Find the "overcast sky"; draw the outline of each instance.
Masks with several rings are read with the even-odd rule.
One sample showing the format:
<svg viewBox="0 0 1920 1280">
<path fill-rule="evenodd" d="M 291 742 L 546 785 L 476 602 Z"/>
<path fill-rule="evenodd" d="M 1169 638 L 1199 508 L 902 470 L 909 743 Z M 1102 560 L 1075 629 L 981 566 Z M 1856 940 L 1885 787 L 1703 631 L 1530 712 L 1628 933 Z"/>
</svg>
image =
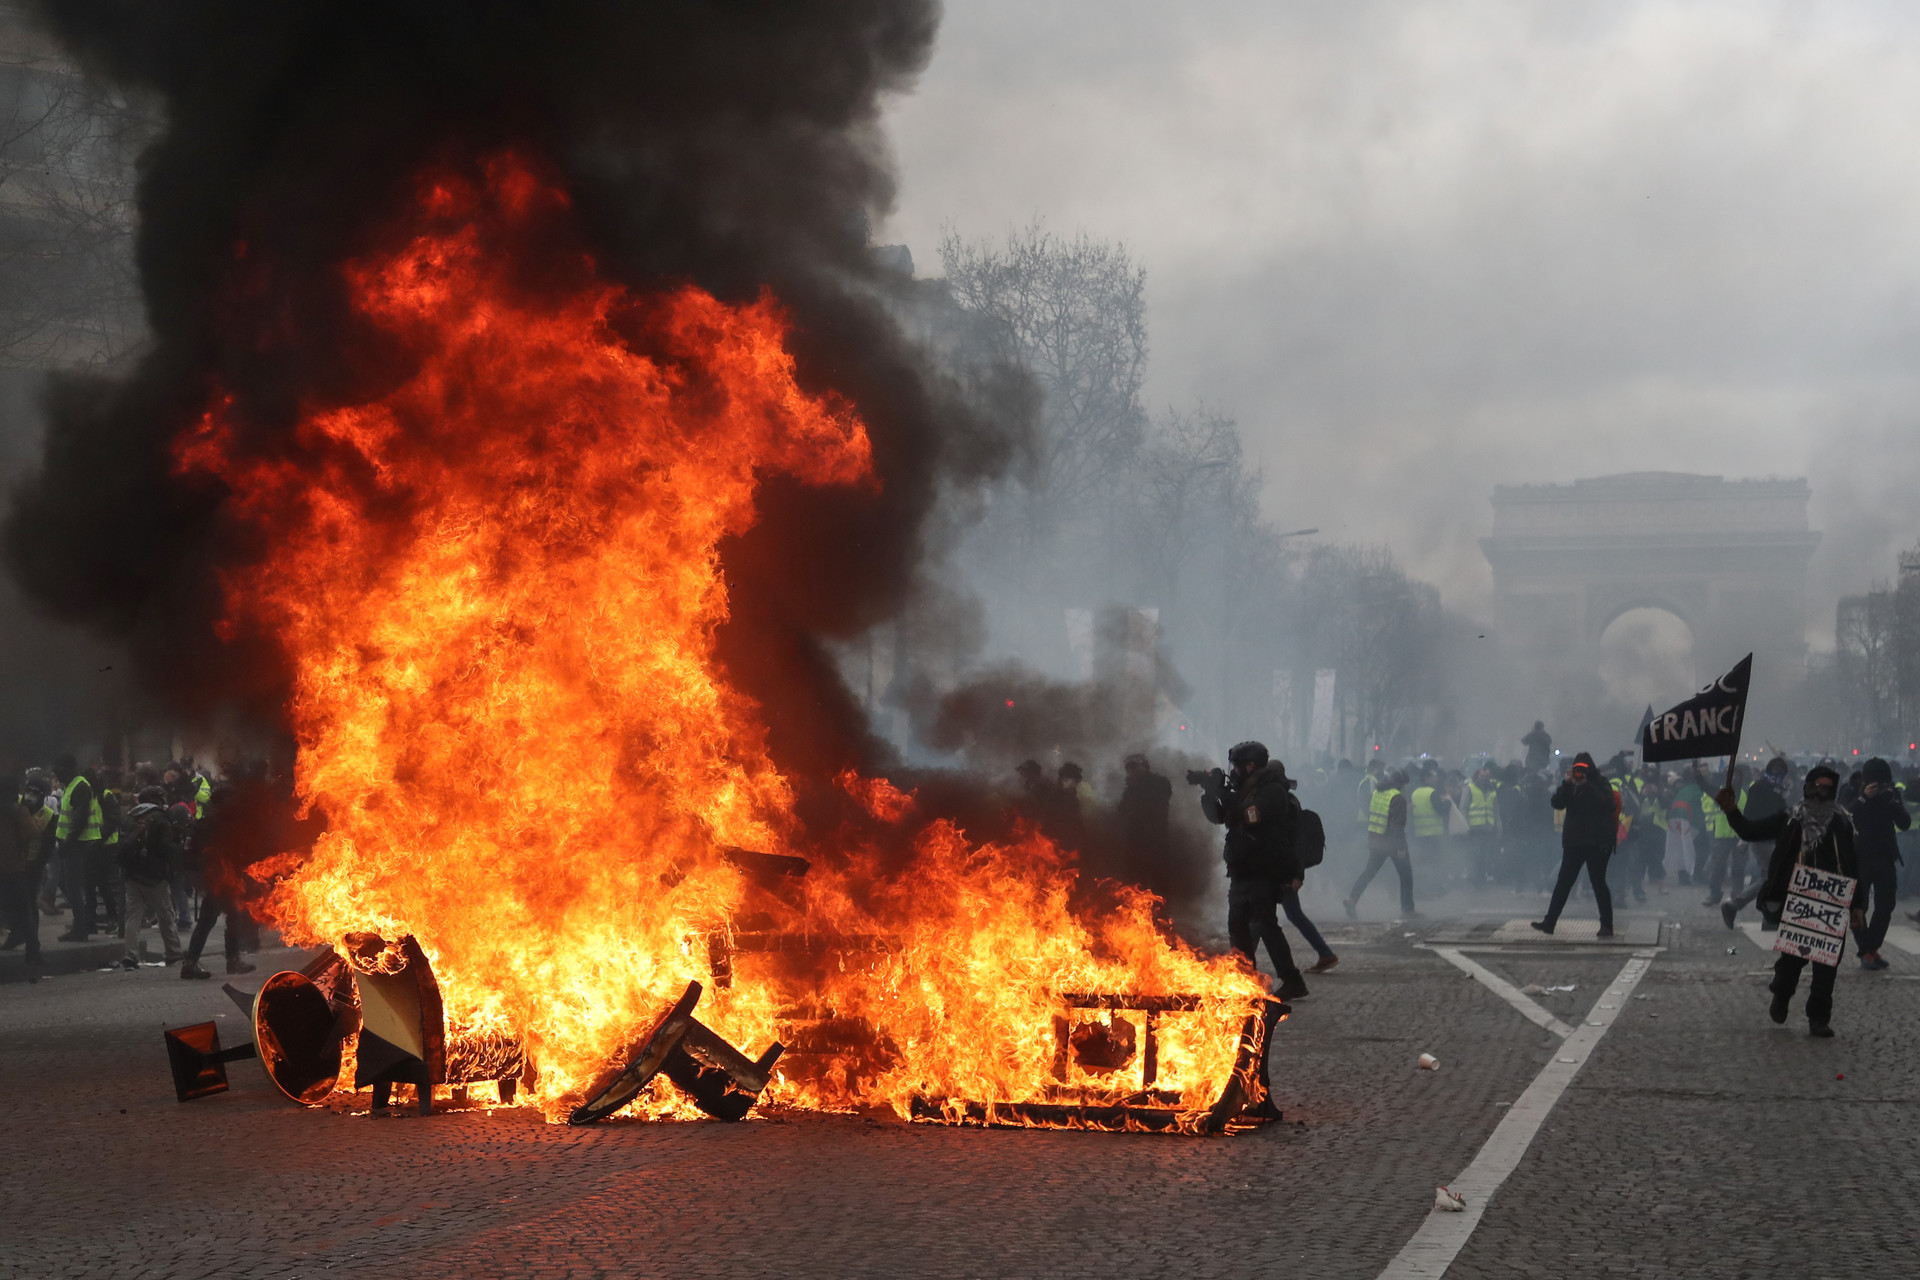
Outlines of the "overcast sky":
<svg viewBox="0 0 1920 1280">
<path fill-rule="evenodd" d="M 908 243 L 923 274 L 937 273 L 940 227 L 995 236 L 1039 213 L 1055 228 L 1126 240 L 1149 271 L 1153 404 L 1205 399 L 1237 415 L 1268 476 L 1267 511 L 1284 528 L 1313 524 L 1339 539 L 1383 540 L 1459 608 L 1486 613 L 1491 581 L 1475 541 L 1491 527 L 1490 486 L 1646 469 L 1810 477 L 1814 526 L 1826 532 L 1813 602 L 1816 630 L 1830 635 L 1833 598 L 1894 573 L 1894 554 L 1920 530 L 1920 4 L 1704 2 L 1288 1 L 1178 4 L 1117 0 L 950 0 L 939 49 L 919 88 L 889 113 L 901 171 L 901 204 L 884 237 Z"/>
</svg>

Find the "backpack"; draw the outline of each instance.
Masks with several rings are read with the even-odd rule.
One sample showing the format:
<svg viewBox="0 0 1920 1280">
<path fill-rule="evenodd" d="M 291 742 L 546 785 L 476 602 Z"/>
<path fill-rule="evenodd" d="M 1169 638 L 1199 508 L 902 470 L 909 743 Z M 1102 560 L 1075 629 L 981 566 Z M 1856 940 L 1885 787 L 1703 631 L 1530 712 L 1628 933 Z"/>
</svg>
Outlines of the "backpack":
<svg viewBox="0 0 1920 1280">
<path fill-rule="evenodd" d="M 1297 815 L 1296 830 L 1295 857 L 1302 871 L 1322 864 L 1326 845 L 1324 827 L 1320 816 L 1313 810 L 1302 808 Z"/>
</svg>

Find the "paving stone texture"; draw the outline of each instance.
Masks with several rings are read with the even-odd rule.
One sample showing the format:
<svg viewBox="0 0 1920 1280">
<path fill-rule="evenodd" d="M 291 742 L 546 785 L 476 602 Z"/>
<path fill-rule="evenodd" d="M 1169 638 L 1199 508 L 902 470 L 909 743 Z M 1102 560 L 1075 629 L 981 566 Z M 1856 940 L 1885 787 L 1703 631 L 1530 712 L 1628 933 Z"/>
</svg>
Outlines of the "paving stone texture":
<svg viewBox="0 0 1920 1280">
<path fill-rule="evenodd" d="M 215 983 L 182 983 L 171 969 L 72 974 L 0 987 L 0 1071 L 9 1103 L 13 1180 L 0 1202 L 0 1277 L 262 1276 L 1197 1277 L 1376 1277 L 1429 1213 L 1434 1187 L 1463 1169 L 1559 1042 L 1420 943 L 1459 916 L 1398 924 L 1341 922 L 1328 935 L 1343 959 L 1281 1029 L 1271 1062 L 1288 1123 L 1226 1139 L 967 1130 L 789 1113 L 718 1123 L 551 1126 L 524 1109 L 361 1117 L 294 1108 L 271 1089 L 253 1061 L 234 1065 L 232 1093 L 181 1105 L 170 1094 L 161 1027 L 216 1017 L 229 1044 L 246 1029 Z M 1810 1042 L 1799 1014 L 1783 1029 L 1765 1020 L 1765 953 L 1685 898 L 1666 900 L 1667 948 L 1552 1115 L 1449 1274 L 1456 1277 L 1913 1275 L 1910 1159 L 1920 1081 L 1920 959 L 1880 976 L 1842 973 L 1832 1042 Z M 1515 984 L 1577 985 L 1539 1001 L 1567 1023 L 1580 1021 L 1627 956 L 1568 946 L 1475 951 L 1472 957 Z M 1447 904 L 1518 917 L 1511 898 Z M 297 961 L 294 952 L 265 952 L 258 977 Z M 1416 1069 L 1422 1051 L 1441 1059 L 1438 1073 Z"/>
</svg>

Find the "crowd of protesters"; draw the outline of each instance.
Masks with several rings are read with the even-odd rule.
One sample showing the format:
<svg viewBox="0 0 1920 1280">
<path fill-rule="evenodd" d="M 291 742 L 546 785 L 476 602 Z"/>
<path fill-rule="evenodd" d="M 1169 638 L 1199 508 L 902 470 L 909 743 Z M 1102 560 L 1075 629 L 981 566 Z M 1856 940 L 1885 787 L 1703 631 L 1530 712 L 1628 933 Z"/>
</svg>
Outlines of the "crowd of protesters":
<svg viewBox="0 0 1920 1280">
<path fill-rule="evenodd" d="M 1307 974 L 1331 969 L 1339 959 L 1300 905 L 1300 889 L 1328 845 L 1352 858 L 1358 873 L 1342 899 L 1351 919 L 1378 873 L 1391 864 L 1399 893 L 1399 919 L 1417 918 L 1416 893 L 1429 900 L 1463 888 L 1549 899 L 1535 930 L 1552 935 L 1575 894 L 1590 897 L 1601 938 L 1613 937 L 1615 905 L 1698 891 L 1730 930 L 1743 910 L 1756 905 L 1763 931 L 1777 927 L 1784 890 L 1778 847 L 1798 835 L 1861 885 L 1851 922 L 1858 964 L 1869 971 L 1890 967 L 1880 954 L 1901 888 L 1920 889 L 1920 857 L 1905 857 L 1919 833 L 1909 812 L 1920 800 L 1920 770 L 1873 757 L 1843 771 L 1832 759 L 1772 757 L 1761 767 L 1710 761 L 1638 765 L 1623 751 L 1602 764 L 1584 751 L 1565 758 L 1539 723 L 1523 739 L 1526 759 L 1469 758 L 1456 768 L 1428 756 L 1392 763 L 1322 762 L 1296 781 L 1257 741 L 1234 746 L 1226 770 L 1191 771 L 1206 820 L 1227 828 L 1221 852 L 1228 877 L 1228 940 L 1250 965 L 1265 945 L 1283 997 L 1307 993 L 1279 922 L 1281 911 L 1317 955 Z M 1173 785 L 1140 754 L 1124 761 L 1124 785 L 1112 812 L 1131 861 L 1145 867 L 1167 855 Z M 1050 772 L 1031 759 L 1018 768 L 1016 810 L 1064 842 L 1075 844 L 1096 807 L 1080 765 L 1069 760 Z M 1817 965 L 1807 1011 L 1814 1035 L 1827 1035 L 1833 969 Z M 1798 980 L 1798 966 L 1776 983 L 1776 1020 Z M 1821 820 L 1827 798 L 1844 820 L 1830 839 Z"/>
<path fill-rule="evenodd" d="M 133 970 L 141 964 L 143 932 L 156 931 L 165 965 L 179 964 L 182 978 L 203 979 L 213 976 L 199 961 L 217 922 L 224 919 L 225 972 L 236 975 L 254 970 L 242 953 L 258 948 L 256 923 L 209 882 L 207 856 L 236 791 L 236 778 L 212 779 L 189 758 L 125 770 L 101 766 L 82 768 L 72 755 L 59 755 L 48 768 L 31 768 L 14 782 L 7 821 L 0 823 L 0 901 L 8 934 L 0 950 L 23 950 L 28 980 L 38 982 L 42 970 L 41 917 L 69 917 L 61 942 L 84 943 L 107 937 L 119 943 L 121 966 Z"/>
</svg>

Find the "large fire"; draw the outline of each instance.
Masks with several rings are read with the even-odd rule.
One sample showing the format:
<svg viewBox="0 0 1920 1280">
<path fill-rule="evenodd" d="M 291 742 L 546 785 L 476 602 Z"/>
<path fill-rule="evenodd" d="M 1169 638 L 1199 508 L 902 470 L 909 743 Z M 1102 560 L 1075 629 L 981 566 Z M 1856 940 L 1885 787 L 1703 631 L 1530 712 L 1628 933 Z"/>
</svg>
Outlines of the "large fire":
<svg viewBox="0 0 1920 1280">
<path fill-rule="evenodd" d="M 1204 957 L 1165 936 L 1146 893 L 1112 887 L 1086 910 L 1072 857 L 1034 835 L 1009 844 L 979 843 L 880 779 L 839 778 L 876 824 L 912 832 L 913 859 L 884 858 L 855 830 L 805 877 L 770 887 L 726 852 L 808 853 L 789 782 L 770 760 L 758 706 L 722 676 L 714 651 L 730 602 L 719 547 L 754 524 L 760 479 L 780 472 L 812 486 L 875 486 L 868 432 L 852 404 L 799 387 L 776 299 L 731 306 L 691 286 L 644 298 L 598 279 L 563 296 L 523 286 L 529 264 L 505 259 L 497 229 L 564 207 L 566 197 L 525 163 L 503 157 L 479 180 L 427 180 L 395 247 L 347 269 L 354 306 L 408 354 L 407 372 L 366 403 L 307 411 L 296 428 L 300 463 L 246 456 L 226 397 L 176 443 L 176 466 L 222 480 L 237 520 L 259 536 L 260 559 L 223 577 L 227 635 L 243 628 L 273 636 L 292 669 L 297 796 L 327 824 L 310 856 L 279 858 L 268 910 L 290 942 L 340 945 L 349 932 L 417 936 L 438 974 L 451 1025 L 523 1036 L 538 1077 L 521 1095 L 557 1117 L 692 978 L 709 985 L 699 1016 L 750 1054 L 777 1037 L 793 1045 L 765 1099 L 823 1109 L 885 1103 L 905 1115 L 914 1099 L 1041 1099 L 1057 1088 L 1061 992 L 1197 993 L 1198 1010 L 1158 1014 L 1158 1086 L 1201 1110 L 1232 1075 L 1239 1027 L 1263 989 L 1232 960 Z M 728 946 L 752 929 L 823 939 L 813 950 Z M 637 1104 L 654 1116 L 687 1109 L 663 1081 Z M 729 954 L 730 981 L 715 982 L 715 950 Z"/>
</svg>

